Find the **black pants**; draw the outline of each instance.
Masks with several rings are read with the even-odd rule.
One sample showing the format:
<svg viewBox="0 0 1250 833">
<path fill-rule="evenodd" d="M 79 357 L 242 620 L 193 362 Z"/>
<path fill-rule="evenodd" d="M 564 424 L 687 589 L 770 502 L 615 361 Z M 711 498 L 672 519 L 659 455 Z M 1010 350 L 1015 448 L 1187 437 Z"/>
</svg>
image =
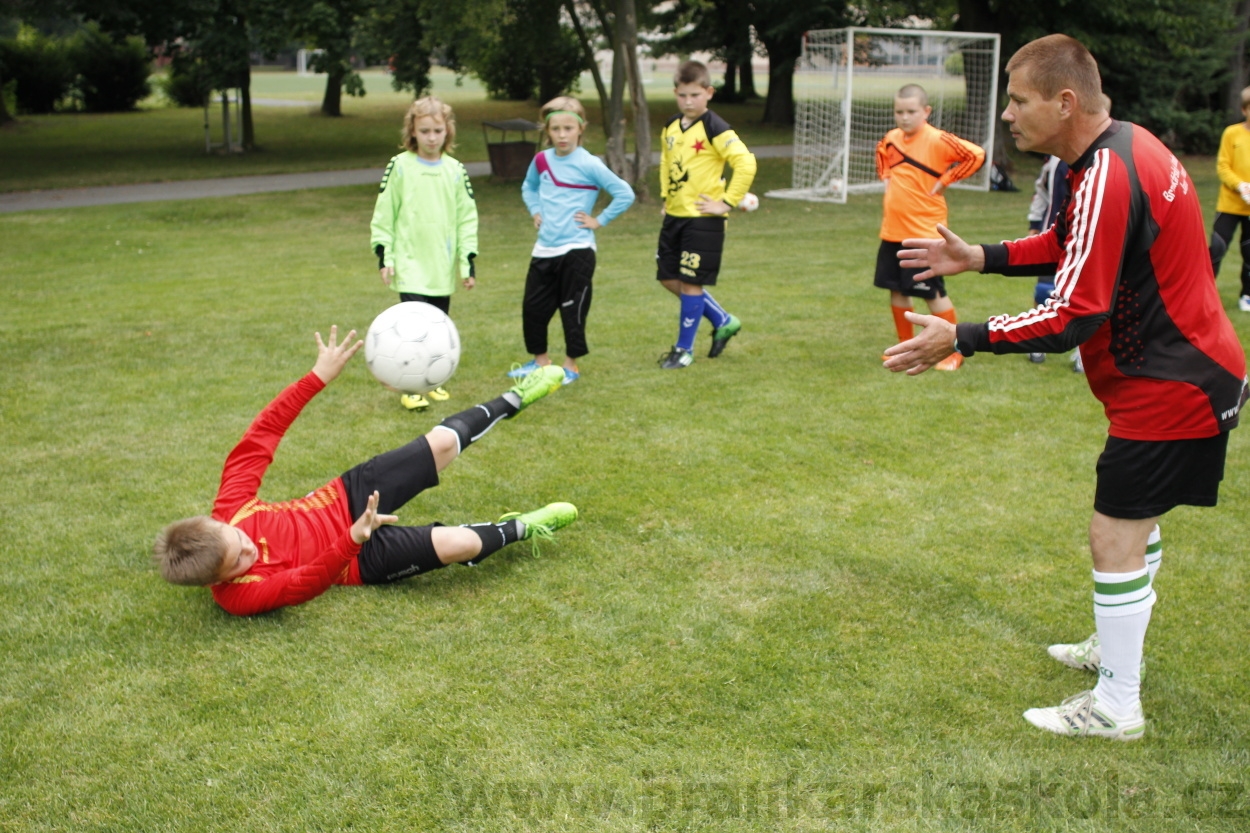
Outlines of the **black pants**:
<svg viewBox="0 0 1250 833">
<path fill-rule="evenodd" d="M 585 324 L 592 300 L 592 280 L 596 264 L 596 252 L 589 248 L 571 249 L 563 255 L 548 258 L 532 257 L 527 275 L 523 305 L 523 332 L 527 352 L 533 355 L 548 353 L 548 324 L 558 309 L 563 326 L 566 356 L 573 359 L 589 354 L 585 333 Z"/>
<path fill-rule="evenodd" d="M 1212 235 L 1211 246 L 1212 265 L 1217 277 L 1223 258 L 1232 242 L 1232 238 L 1238 227 L 1241 229 L 1240 250 L 1242 257 L 1242 265 L 1240 274 L 1241 288 L 1240 295 L 1250 296 L 1250 243 L 1246 237 L 1250 230 L 1250 216 L 1216 212 Z"/>
<path fill-rule="evenodd" d="M 349 470 L 341 476 L 348 498 L 349 510 L 353 519 L 363 512 L 373 491 L 379 491 L 379 514 L 392 514 L 423 490 L 437 486 L 439 479 L 435 461 L 427 439 L 424 435 L 401 447 L 379 455 Z M 386 524 L 376 529 L 362 547 L 358 557 L 361 579 L 364 584 L 379 584 L 395 581 L 442 566 L 432 544 L 431 531 L 436 524 L 417 527 Z"/>
<path fill-rule="evenodd" d="M 414 301 L 427 303 L 439 309 L 445 314 L 449 315 L 449 311 L 451 296 L 429 296 L 413 293 L 400 293 L 399 297 L 401 302 L 410 302 Z"/>
</svg>

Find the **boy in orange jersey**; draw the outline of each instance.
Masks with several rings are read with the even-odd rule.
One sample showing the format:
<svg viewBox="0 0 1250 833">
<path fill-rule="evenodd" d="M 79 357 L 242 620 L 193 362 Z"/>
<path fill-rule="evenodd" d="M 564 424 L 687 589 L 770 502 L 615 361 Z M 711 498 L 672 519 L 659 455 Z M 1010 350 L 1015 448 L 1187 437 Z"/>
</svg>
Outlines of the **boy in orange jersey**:
<svg viewBox="0 0 1250 833">
<path fill-rule="evenodd" d="M 913 310 L 911 297 L 924 298 L 931 314 L 956 324 L 956 313 L 941 276 L 915 282 L 916 270 L 901 268 L 897 255 L 903 239 L 915 237 L 935 237 L 937 224 L 947 224 L 947 206 L 943 193 L 950 184 L 974 174 L 984 162 L 985 154 L 981 147 L 930 125 L 926 122 L 933 109 L 928 105 L 926 91 L 917 84 L 907 84 L 900 89 L 894 100 L 895 129 L 889 131 L 878 144 L 876 158 L 878 175 L 885 183 L 884 208 L 874 285 L 890 290 L 892 311 L 900 343 L 914 337 L 914 326 L 904 315 Z M 935 369 L 952 371 L 961 367 L 962 355 L 953 353 L 937 365 Z"/>
</svg>

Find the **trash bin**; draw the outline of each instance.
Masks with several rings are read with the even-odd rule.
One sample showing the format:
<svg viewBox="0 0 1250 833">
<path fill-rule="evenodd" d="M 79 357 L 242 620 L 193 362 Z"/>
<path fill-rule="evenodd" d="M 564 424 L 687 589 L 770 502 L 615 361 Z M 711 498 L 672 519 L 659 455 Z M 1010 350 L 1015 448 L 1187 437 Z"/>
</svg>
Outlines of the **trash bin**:
<svg viewBox="0 0 1250 833">
<path fill-rule="evenodd" d="M 492 122 L 483 121 L 483 131 L 488 151 L 492 176 L 504 180 L 519 180 L 524 178 L 537 149 L 537 139 L 531 141 L 526 138 L 526 133 L 540 131 L 542 126 L 524 119 L 511 119 L 506 121 Z M 488 129 L 500 131 L 502 136 L 499 142 L 491 142 Z M 508 141 L 508 133 L 520 133 L 520 140 Z"/>
</svg>

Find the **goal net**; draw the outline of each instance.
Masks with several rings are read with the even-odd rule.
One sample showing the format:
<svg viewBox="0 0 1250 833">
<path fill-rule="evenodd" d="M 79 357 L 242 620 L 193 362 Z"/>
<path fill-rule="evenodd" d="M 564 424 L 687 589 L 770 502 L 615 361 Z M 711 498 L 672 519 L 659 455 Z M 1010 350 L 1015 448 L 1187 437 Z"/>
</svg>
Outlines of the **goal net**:
<svg viewBox="0 0 1250 833">
<path fill-rule="evenodd" d="M 991 34 L 850 27 L 836 30 L 816 30 L 805 33 L 803 51 L 794 71 L 795 124 L 792 188 L 766 192 L 766 196 L 817 201 L 845 203 L 848 194 L 883 189 L 876 172 L 875 151 L 878 141 L 894 126 L 893 97 L 902 85 L 915 82 L 925 88 L 932 111 L 928 122 L 985 148 L 987 163 L 975 174 L 951 187 L 988 191 L 996 119 L 999 35 Z"/>
</svg>

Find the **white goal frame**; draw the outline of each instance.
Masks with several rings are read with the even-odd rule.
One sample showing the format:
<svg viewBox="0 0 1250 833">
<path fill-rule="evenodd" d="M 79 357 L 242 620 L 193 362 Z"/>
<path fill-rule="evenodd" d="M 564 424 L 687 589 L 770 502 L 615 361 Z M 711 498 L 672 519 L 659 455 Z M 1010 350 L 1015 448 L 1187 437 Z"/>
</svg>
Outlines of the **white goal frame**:
<svg viewBox="0 0 1250 833">
<path fill-rule="evenodd" d="M 926 89 L 932 111 L 930 123 L 986 149 L 986 162 L 978 172 L 950 187 L 989 191 L 997 113 L 1000 38 L 998 34 L 906 29 L 851 27 L 840 29 L 808 31 L 804 36 L 803 51 L 794 71 L 795 123 L 792 188 L 768 191 L 764 196 L 846 204 L 848 194 L 884 190 L 876 174 L 875 147 L 893 124 L 893 96 L 902 85 L 916 82 Z"/>
</svg>

